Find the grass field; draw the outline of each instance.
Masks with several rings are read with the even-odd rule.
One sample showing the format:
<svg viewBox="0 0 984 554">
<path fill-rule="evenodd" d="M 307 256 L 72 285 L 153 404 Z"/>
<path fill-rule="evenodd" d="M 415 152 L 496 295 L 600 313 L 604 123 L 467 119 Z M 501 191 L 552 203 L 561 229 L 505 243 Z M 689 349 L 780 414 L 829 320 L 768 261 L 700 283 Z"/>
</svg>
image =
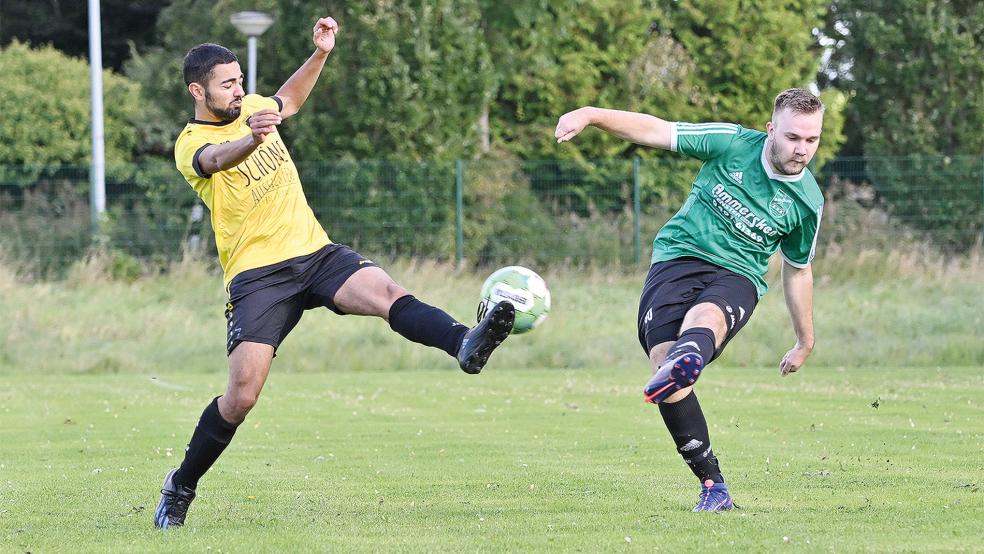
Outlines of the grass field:
<svg viewBox="0 0 984 554">
<path fill-rule="evenodd" d="M 123 552 L 450 551 L 668 551 L 699 546 L 715 551 L 980 551 L 984 542 L 984 379 L 979 368 L 911 369 L 892 368 L 814 369 L 782 380 L 772 368 L 734 368 L 721 364 L 705 377 L 699 390 L 718 454 L 740 509 L 727 514 L 690 514 L 698 485 L 678 457 L 654 407 L 642 403 L 639 389 L 646 376 L 642 370 L 514 370 L 492 367 L 478 377 L 447 370 L 272 375 L 263 398 L 214 470 L 204 479 L 185 528 L 161 533 L 151 527 L 162 474 L 177 463 L 203 405 L 224 385 L 220 374 L 39 376 L 24 374 L 0 376 L 0 552 Z"/>
<path fill-rule="evenodd" d="M 24 283 L 0 267 L 0 552 L 562 551 L 571 552 L 676 550 L 701 546 L 710 551 L 984 551 L 984 323 L 979 300 L 984 278 L 979 258 L 961 267 L 908 262 L 920 254 L 830 257 L 816 270 L 817 349 L 802 372 L 782 380 L 775 365 L 793 340 L 780 290 L 765 296 L 748 325 L 698 385 L 716 449 L 741 510 L 725 514 L 691 514 L 698 485 L 677 455 L 655 408 L 642 403 L 640 389 L 649 371 L 635 337 L 635 310 L 645 269 L 547 271 L 555 306 L 546 324 L 532 334 L 510 338 L 479 377 L 464 375 L 442 352 L 407 344 L 379 320 L 309 312 L 282 347 L 261 401 L 201 487 L 185 528 L 162 534 L 151 525 L 163 473 L 178 463 L 201 410 L 226 384 L 222 280 L 193 263 L 131 283 L 114 282 L 84 267 L 65 282 Z M 395 278 L 420 297 L 469 322 L 483 274 L 427 263 L 386 264 Z"/>
</svg>

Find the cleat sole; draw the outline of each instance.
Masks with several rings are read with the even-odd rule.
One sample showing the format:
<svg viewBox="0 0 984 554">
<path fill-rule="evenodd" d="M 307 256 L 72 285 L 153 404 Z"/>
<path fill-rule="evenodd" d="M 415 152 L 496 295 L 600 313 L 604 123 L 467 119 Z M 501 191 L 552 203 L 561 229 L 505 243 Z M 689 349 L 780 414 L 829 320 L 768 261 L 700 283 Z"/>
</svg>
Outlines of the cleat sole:
<svg viewBox="0 0 984 554">
<path fill-rule="evenodd" d="M 644 389 L 644 400 L 649 403 L 658 404 L 676 392 L 686 387 L 694 385 L 701 373 L 702 359 L 698 356 L 688 355 L 673 361 L 668 371 L 662 368 L 657 373 L 650 381 Z"/>
</svg>

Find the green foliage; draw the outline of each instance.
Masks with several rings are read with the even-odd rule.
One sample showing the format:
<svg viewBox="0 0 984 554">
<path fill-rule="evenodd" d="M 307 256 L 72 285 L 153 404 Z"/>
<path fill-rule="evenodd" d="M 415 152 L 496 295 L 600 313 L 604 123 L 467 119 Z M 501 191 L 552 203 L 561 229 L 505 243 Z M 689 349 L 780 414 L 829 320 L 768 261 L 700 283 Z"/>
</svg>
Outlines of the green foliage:
<svg viewBox="0 0 984 554">
<path fill-rule="evenodd" d="M 445 258 L 453 253 L 454 235 L 454 186 L 452 164 L 448 162 L 347 161 L 299 163 L 298 170 L 310 205 L 333 241 L 350 245 L 368 255 L 388 254 Z"/>
<path fill-rule="evenodd" d="M 373 159 L 451 159 L 470 155 L 475 152 L 477 119 L 492 90 L 491 63 L 484 43 L 474 38 L 479 32 L 479 13 L 476 2 L 445 0 L 414 0 L 358 2 L 324 2 L 309 0 L 250 2 L 237 1 L 179 0 L 163 11 L 157 29 L 164 35 L 162 48 L 136 55 L 127 72 L 161 97 L 161 117 L 170 122 L 171 142 L 191 112 L 192 102 L 181 79 L 181 61 L 186 51 L 200 42 L 218 42 L 237 52 L 245 72 L 247 64 L 245 40 L 229 23 L 229 14 L 244 9 L 268 10 L 277 21 L 258 41 L 258 93 L 272 95 L 312 53 L 311 30 L 318 16 L 333 15 L 341 24 L 336 46 L 319 81 L 300 114 L 282 126 L 295 159 L 313 161 L 342 158 Z M 146 134 L 164 139 L 167 131 L 151 120 L 145 128 Z"/>
<path fill-rule="evenodd" d="M 673 4 L 668 11 L 667 29 L 694 61 L 696 77 L 695 106 L 699 117 L 736 122 L 751 128 L 760 128 L 770 119 L 773 99 L 778 92 L 791 87 L 807 85 L 814 78 L 820 57 L 814 46 L 813 29 L 822 23 L 827 0 L 768 0 L 764 1 L 690 0 Z"/>
<path fill-rule="evenodd" d="M 640 155 L 645 158 L 667 158 L 658 174 L 644 173 L 643 188 L 658 196 L 676 196 L 690 188 L 697 165 L 675 156 L 650 151 L 598 131 L 583 133 L 577 140 L 558 148 L 552 134 L 558 116 L 582 104 L 650 113 L 669 120 L 734 122 L 762 130 L 771 115 L 773 97 L 782 90 L 811 83 L 820 59 L 811 30 L 823 22 L 824 0 L 737 2 L 726 0 L 688 1 L 671 3 L 606 0 L 595 2 L 552 2 L 532 0 L 518 3 L 483 2 L 486 31 L 500 84 L 490 112 L 493 144 L 522 158 L 531 160 L 565 158 L 579 161 Z M 820 163 L 832 156 L 842 142 L 844 98 L 835 92 L 825 94 L 828 105 Z M 568 193 L 585 197 L 607 211 L 620 208 L 604 202 L 612 176 L 599 178 L 594 189 L 586 182 L 570 183 Z"/>
<path fill-rule="evenodd" d="M 845 121 L 845 114 L 848 102 L 847 96 L 843 91 L 833 88 L 829 88 L 821 92 L 820 97 L 825 106 L 824 118 L 820 146 L 815 156 L 815 160 L 811 165 L 820 172 L 823 172 L 825 165 L 837 155 L 846 140 L 844 129 Z"/>
<path fill-rule="evenodd" d="M 0 164 L 21 164 L 49 171 L 62 165 L 87 163 L 91 155 L 91 147 L 89 66 L 85 61 L 68 57 L 49 46 L 34 49 L 15 41 L 0 51 L 0 114 L 0 136 L 5 137 L 0 146 Z M 143 115 L 139 87 L 122 77 L 105 70 L 103 76 L 105 123 L 105 151 L 107 163 L 130 161 L 137 138 L 133 125 Z"/>
<path fill-rule="evenodd" d="M 838 0 L 833 3 L 827 32 L 840 41 L 836 61 L 846 66 L 837 77 L 840 86 L 851 93 L 850 118 L 858 124 L 864 154 L 876 157 L 926 155 L 925 161 L 912 166 L 912 160 L 885 158 L 870 176 L 877 188 L 891 203 L 894 210 L 918 229 L 943 231 L 953 238 L 947 245 L 963 249 L 974 242 L 979 234 L 970 231 L 982 221 L 980 162 L 964 162 L 959 155 L 980 156 L 984 151 L 984 44 L 984 13 L 979 2 L 958 2 L 939 0 Z M 939 223 L 937 209 L 958 210 L 948 223 Z M 938 166 L 939 156 L 954 156 L 953 162 Z"/>
<path fill-rule="evenodd" d="M 138 259 L 128 253 L 117 250 L 110 252 L 108 267 L 108 274 L 115 280 L 133 283 L 142 274 L 142 265 Z"/>
<path fill-rule="evenodd" d="M 984 12 L 978 2 L 959 2 L 940 0 L 838 0 L 833 3 L 831 19 L 837 23 L 827 30 L 844 42 L 838 52 L 839 59 L 853 61 L 839 76 L 841 85 L 852 93 L 850 111 L 861 127 L 865 153 L 873 155 L 944 154 L 978 154 L 984 151 L 984 34 Z"/>
<path fill-rule="evenodd" d="M 636 147 L 599 133 L 581 137 L 570 147 L 558 152 L 551 135 L 558 115 L 584 104 L 647 112 L 672 120 L 704 121 L 715 120 L 736 122 L 752 128 L 763 128 L 770 117 L 774 95 L 787 87 L 804 86 L 812 80 L 820 57 L 815 50 L 812 29 L 822 22 L 825 1 L 817 0 L 755 2 L 753 6 L 727 0 L 687 1 L 670 4 L 613 0 L 555 3 L 543 1 L 522 2 L 507 9 L 497 2 L 485 3 L 487 32 L 501 81 L 492 114 L 494 137 L 508 149 L 527 159 L 554 158 L 559 154 L 583 158 L 607 158 L 631 153 Z"/>
<path fill-rule="evenodd" d="M 628 78 L 630 66 L 643 50 L 648 38 L 654 12 L 645 8 L 642 3 L 607 0 L 592 2 L 550 2 L 546 0 L 535 0 L 507 5 L 490 1 L 484 2 L 486 35 L 494 55 L 500 87 L 490 109 L 490 122 L 493 142 L 524 159 L 548 159 L 557 157 L 557 148 L 552 135 L 557 118 L 566 111 L 585 104 L 625 107 L 628 100 Z M 577 150 L 582 158 L 612 157 L 627 149 L 624 141 L 600 135 L 578 141 Z"/>
</svg>

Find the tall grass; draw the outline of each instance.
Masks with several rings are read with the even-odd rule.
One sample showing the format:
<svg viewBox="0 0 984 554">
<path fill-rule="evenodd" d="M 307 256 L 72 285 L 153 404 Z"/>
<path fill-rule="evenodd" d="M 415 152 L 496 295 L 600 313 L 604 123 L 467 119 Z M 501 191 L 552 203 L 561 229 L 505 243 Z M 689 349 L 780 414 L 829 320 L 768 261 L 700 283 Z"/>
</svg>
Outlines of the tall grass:
<svg viewBox="0 0 984 554">
<path fill-rule="evenodd" d="M 0 371 L 93 373 L 98 372 L 224 371 L 225 295 L 214 259 L 189 256 L 168 266 L 142 263 L 119 251 L 95 249 L 71 266 L 62 280 L 38 281 L 32 264 L 20 265 L 21 257 L 0 254 Z M 814 265 L 816 288 L 815 312 L 818 346 L 808 364 L 818 367 L 845 367 L 884 364 L 907 366 L 984 365 L 984 321 L 979 303 L 984 286 L 984 258 L 980 244 L 964 255 L 950 255 L 894 223 L 885 214 L 846 197 L 833 200 L 827 207 L 819 253 Z M 555 262 L 545 268 L 526 260 L 545 276 L 553 293 L 553 309 L 546 324 L 531 334 L 514 337 L 496 354 L 491 366 L 562 368 L 647 366 L 636 336 L 636 311 L 647 264 L 567 265 Z M 408 344 L 379 319 L 337 316 L 324 309 L 309 312 L 280 349 L 275 365 L 279 371 L 456 368 L 443 352 Z M 442 307 L 465 323 L 473 323 L 481 281 L 493 268 L 413 259 L 382 263 L 398 281 L 424 301 Z M 780 290 L 779 261 L 775 256 L 767 279 L 773 291 L 764 297 L 740 337 L 731 343 L 719 366 L 771 366 L 795 342 Z M 524 261 L 523 249 L 517 247 L 516 261 Z M 380 261 L 377 253 L 363 252 Z"/>
<path fill-rule="evenodd" d="M 205 262 L 190 260 L 173 265 L 165 274 L 139 277 L 131 282 L 107 278 L 112 258 L 96 256 L 76 265 L 64 281 L 24 282 L 0 263 L 0 372 L 147 373 L 174 371 L 225 372 L 223 311 L 226 298 L 219 275 Z M 907 251 L 865 255 L 831 247 L 816 264 L 815 316 L 818 344 L 809 364 L 815 367 L 848 367 L 884 364 L 903 366 L 984 365 L 984 327 L 979 302 L 984 276 L 980 255 L 957 260 L 917 255 Z M 546 324 L 529 334 L 510 338 L 489 367 L 581 368 L 585 367 L 646 368 L 646 360 L 636 338 L 636 311 L 645 268 L 554 268 L 541 269 L 552 291 L 554 304 Z M 443 368 L 457 372 L 455 363 L 442 352 L 407 343 L 379 319 L 336 315 L 326 310 L 309 311 L 279 350 L 275 366 L 278 371 L 312 371 Z M 414 260 L 382 263 L 396 280 L 426 302 L 443 307 L 465 323 L 473 323 L 480 285 L 489 270 Z M 781 295 L 778 270 L 768 274 L 773 290 L 760 302 L 750 323 L 730 346 L 718 366 L 773 366 L 795 341 Z"/>
</svg>

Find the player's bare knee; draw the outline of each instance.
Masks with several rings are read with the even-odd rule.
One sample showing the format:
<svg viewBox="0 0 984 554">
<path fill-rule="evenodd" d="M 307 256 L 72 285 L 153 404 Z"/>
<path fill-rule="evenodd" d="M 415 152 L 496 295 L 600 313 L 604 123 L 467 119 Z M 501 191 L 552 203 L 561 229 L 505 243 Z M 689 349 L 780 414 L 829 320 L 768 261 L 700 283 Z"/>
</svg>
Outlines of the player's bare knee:
<svg viewBox="0 0 984 554">
<path fill-rule="evenodd" d="M 385 293 L 387 300 L 390 305 L 400 298 L 409 294 L 408 291 L 398 284 L 391 280 L 386 286 Z"/>
<path fill-rule="evenodd" d="M 259 391 L 243 390 L 238 390 L 229 395 L 229 402 L 230 414 L 226 414 L 230 417 L 232 423 L 240 423 L 244 420 L 246 416 L 257 403 L 259 395 Z"/>
<path fill-rule="evenodd" d="M 711 303 L 703 303 L 697 305 L 688 312 L 682 324 L 681 333 L 688 329 L 701 327 L 709 329 L 714 333 L 716 344 L 720 344 L 724 337 L 727 331 L 727 325 L 724 313 L 718 305 Z"/>
</svg>

